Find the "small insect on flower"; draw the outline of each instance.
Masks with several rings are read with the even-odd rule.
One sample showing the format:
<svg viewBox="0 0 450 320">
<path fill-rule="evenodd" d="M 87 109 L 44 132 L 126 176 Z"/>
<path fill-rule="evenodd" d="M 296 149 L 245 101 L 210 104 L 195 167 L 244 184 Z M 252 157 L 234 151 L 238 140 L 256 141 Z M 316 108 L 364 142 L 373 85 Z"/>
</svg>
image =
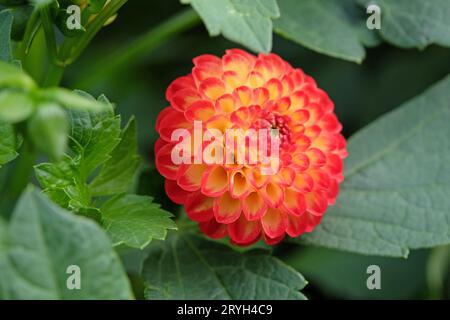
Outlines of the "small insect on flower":
<svg viewBox="0 0 450 320">
<path fill-rule="evenodd" d="M 171 105 L 162 110 L 157 119 L 156 128 L 160 136 L 155 146 L 157 170 L 165 177 L 165 189 L 171 200 L 183 206 L 189 218 L 199 223 L 200 230 L 209 237 L 217 239 L 229 236 L 232 243 L 243 246 L 249 245 L 262 238 L 269 246 L 279 242 L 287 235 L 297 237 L 305 232 L 311 232 L 320 221 L 328 206 L 334 204 L 338 191 L 338 184 L 343 181 L 343 159 L 347 156 L 346 142 L 341 133 L 342 126 L 333 111 L 334 105 L 326 93 L 317 87 L 315 81 L 274 54 L 254 56 L 240 49 L 230 49 L 222 58 L 211 55 L 202 55 L 195 58 L 192 72 L 173 81 L 167 89 L 166 97 Z"/>
</svg>

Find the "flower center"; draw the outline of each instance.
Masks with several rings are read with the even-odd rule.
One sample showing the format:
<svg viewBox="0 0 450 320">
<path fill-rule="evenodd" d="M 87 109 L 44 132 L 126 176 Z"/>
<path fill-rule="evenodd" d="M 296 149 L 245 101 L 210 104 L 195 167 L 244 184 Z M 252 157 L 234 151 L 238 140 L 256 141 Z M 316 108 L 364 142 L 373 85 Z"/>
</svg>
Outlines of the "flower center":
<svg viewBox="0 0 450 320">
<path fill-rule="evenodd" d="M 280 144 L 281 148 L 287 148 L 292 144 L 292 140 L 290 127 L 290 123 L 291 119 L 287 116 L 278 114 L 271 112 L 263 111 L 260 118 L 254 123 L 252 127 L 256 129 L 277 129 L 279 134 Z"/>
</svg>

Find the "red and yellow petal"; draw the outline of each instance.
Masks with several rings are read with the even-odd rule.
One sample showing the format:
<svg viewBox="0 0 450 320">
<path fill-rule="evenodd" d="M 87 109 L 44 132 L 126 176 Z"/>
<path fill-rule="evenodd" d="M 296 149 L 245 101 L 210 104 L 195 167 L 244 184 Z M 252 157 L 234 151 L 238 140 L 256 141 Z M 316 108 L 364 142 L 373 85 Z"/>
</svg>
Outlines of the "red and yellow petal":
<svg viewBox="0 0 450 320">
<path fill-rule="evenodd" d="M 245 216 L 248 220 L 253 221 L 261 219 L 267 211 L 267 204 L 264 200 L 263 196 L 258 192 L 255 191 L 250 193 L 243 199 L 242 204 L 242 209 Z"/>
<path fill-rule="evenodd" d="M 261 225 L 260 221 L 250 221 L 246 219 L 244 215 L 241 215 L 239 219 L 233 223 L 228 225 L 228 231 L 231 241 L 239 245 L 249 245 L 259 240 L 261 233 Z"/>
<path fill-rule="evenodd" d="M 197 192 L 190 195 L 187 199 L 185 205 L 185 209 L 187 214 L 190 219 L 194 221 L 201 222 L 208 221 L 214 217 L 213 204 L 213 198 L 205 196 L 199 192 Z"/>
<path fill-rule="evenodd" d="M 241 208 L 241 203 L 239 199 L 232 198 L 230 194 L 227 192 L 222 195 L 221 197 L 215 198 L 213 207 L 214 211 L 214 215 L 217 222 L 224 224 L 229 224 L 234 222 L 240 217 L 242 209 Z"/>
</svg>

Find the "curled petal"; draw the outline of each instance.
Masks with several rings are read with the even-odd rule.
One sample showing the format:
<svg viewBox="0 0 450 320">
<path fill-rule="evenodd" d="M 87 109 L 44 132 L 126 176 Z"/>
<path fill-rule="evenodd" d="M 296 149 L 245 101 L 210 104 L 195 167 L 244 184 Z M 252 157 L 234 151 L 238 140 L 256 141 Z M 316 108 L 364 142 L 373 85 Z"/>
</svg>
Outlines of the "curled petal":
<svg viewBox="0 0 450 320">
<path fill-rule="evenodd" d="M 202 177 L 207 167 L 203 164 L 182 164 L 179 168 L 177 174 L 177 182 L 179 186 L 183 189 L 187 191 L 196 191 L 200 189 L 201 185 Z"/>
<path fill-rule="evenodd" d="M 315 191 L 305 195 L 306 205 L 307 210 L 312 214 L 315 215 L 322 216 L 325 211 L 327 207 L 328 203 L 326 195 L 321 192 L 317 191 Z"/>
<path fill-rule="evenodd" d="M 277 208 L 283 203 L 284 199 L 284 191 L 282 187 L 275 183 L 271 182 L 267 184 L 266 183 L 265 187 L 261 188 L 261 194 L 263 195 L 264 199 L 269 206 L 273 208 Z"/>
<path fill-rule="evenodd" d="M 183 89 L 187 89 L 187 88 L 191 89 L 195 89 L 195 83 L 193 78 L 192 75 L 184 76 L 178 78 L 171 83 L 166 91 L 166 100 L 170 102 L 172 98 L 175 93 Z"/>
<path fill-rule="evenodd" d="M 176 180 L 177 173 L 178 171 L 179 165 L 175 165 L 172 160 L 172 151 L 175 144 L 169 143 L 159 149 L 156 155 L 155 162 L 156 167 L 159 172 L 166 178 L 172 180 Z"/>
<path fill-rule="evenodd" d="M 230 237 L 233 242 L 239 245 L 249 245 L 259 240 L 261 233 L 261 225 L 259 221 L 248 221 L 243 214 L 239 219 L 233 223 L 228 225 L 228 232 Z"/>
<path fill-rule="evenodd" d="M 287 223 L 286 232 L 289 236 L 293 237 L 297 237 L 306 231 L 308 221 L 306 217 L 307 213 L 304 214 L 300 216 L 289 214 L 288 213 L 287 219 Z"/>
<path fill-rule="evenodd" d="M 188 121 L 196 121 L 194 120 L 202 121 L 206 121 L 211 118 L 215 114 L 215 110 L 214 106 L 210 101 L 204 100 L 200 100 L 193 103 L 193 104 L 188 107 L 184 114 L 185 116 Z"/>
<path fill-rule="evenodd" d="M 216 101 L 216 105 L 215 105 L 217 110 L 220 111 L 227 113 L 229 113 L 233 112 L 236 108 L 236 106 L 234 98 L 231 94 L 226 94 L 222 96 Z"/>
<path fill-rule="evenodd" d="M 287 217 L 285 211 L 269 208 L 266 213 L 261 220 L 262 227 L 266 235 L 270 238 L 277 238 L 281 236 L 285 233 L 287 224 Z"/>
<path fill-rule="evenodd" d="M 267 210 L 267 205 L 264 200 L 262 196 L 257 192 L 252 192 L 246 196 L 243 201 L 242 206 L 243 212 L 247 220 L 252 221 L 258 220 L 262 217 L 263 217 Z"/>
<path fill-rule="evenodd" d="M 206 98 L 210 99 L 214 101 L 220 97 L 224 94 L 225 94 L 225 86 L 223 82 L 219 79 L 217 78 L 209 78 L 207 79 L 202 81 L 199 87 L 199 91 L 201 95 L 205 98 Z"/>
<path fill-rule="evenodd" d="M 201 190 L 204 195 L 212 197 L 216 197 L 221 195 L 227 190 L 228 186 L 228 174 L 226 170 L 220 165 L 216 165 L 211 167 L 207 169 L 203 175 L 201 186 Z"/>
<path fill-rule="evenodd" d="M 215 218 L 218 223 L 229 224 L 234 222 L 240 217 L 241 213 L 241 204 L 240 200 L 232 198 L 228 192 L 225 192 L 221 197 L 215 198 L 214 203 L 214 214 Z"/>
<path fill-rule="evenodd" d="M 205 196 L 198 192 L 191 195 L 187 199 L 185 204 L 185 208 L 186 212 L 190 219 L 194 221 L 201 222 L 208 221 L 214 217 L 213 206 L 213 199 Z"/>
<path fill-rule="evenodd" d="M 305 212 L 306 208 L 305 196 L 301 193 L 292 188 L 289 188 L 285 189 L 285 195 L 284 208 L 290 213 L 297 216 L 300 216 Z"/>
<path fill-rule="evenodd" d="M 236 171 L 231 173 L 230 174 L 230 188 L 229 190 L 231 197 L 236 198 L 241 198 L 245 196 L 251 192 L 253 188 L 251 186 L 247 180 L 246 176 L 245 175 L 242 171 Z"/>
</svg>

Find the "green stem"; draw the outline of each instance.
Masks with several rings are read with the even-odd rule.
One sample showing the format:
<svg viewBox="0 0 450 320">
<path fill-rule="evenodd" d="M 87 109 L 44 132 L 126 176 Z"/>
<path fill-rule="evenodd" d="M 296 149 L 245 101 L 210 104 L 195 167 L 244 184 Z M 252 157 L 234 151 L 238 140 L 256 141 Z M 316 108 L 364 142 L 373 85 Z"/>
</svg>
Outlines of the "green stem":
<svg viewBox="0 0 450 320">
<path fill-rule="evenodd" d="M 65 69 L 64 67 L 56 64 L 50 64 L 49 68 L 47 71 L 46 77 L 44 81 L 43 86 L 46 87 L 58 86 L 62 79 Z"/>
<path fill-rule="evenodd" d="M 130 43 L 115 51 L 100 60 L 89 66 L 89 72 L 83 74 L 83 78 L 79 79 L 78 84 L 84 86 L 91 84 L 101 77 L 109 70 L 119 70 L 125 67 L 128 67 L 169 39 L 174 36 L 196 25 L 201 21 L 198 15 L 191 9 L 187 9 L 167 20 L 155 28 L 142 35 Z"/>
<path fill-rule="evenodd" d="M 51 18 L 49 6 L 46 6 L 39 9 L 42 22 L 45 34 L 45 37 L 49 54 L 50 59 L 50 63 L 55 64 L 57 64 L 57 47 L 54 29 L 53 27 L 53 23 Z"/>
<path fill-rule="evenodd" d="M 4 196 L 6 199 L 6 201 L 14 201 L 19 198 L 19 197 L 28 184 L 33 171 L 33 167 L 36 161 L 37 155 L 30 143 L 28 142 L 29 138 L 25 138 L 23 144 L 19 153 L 20 154 L 10 175 L 8 179 L 8 188 Z"/>
</svg>

